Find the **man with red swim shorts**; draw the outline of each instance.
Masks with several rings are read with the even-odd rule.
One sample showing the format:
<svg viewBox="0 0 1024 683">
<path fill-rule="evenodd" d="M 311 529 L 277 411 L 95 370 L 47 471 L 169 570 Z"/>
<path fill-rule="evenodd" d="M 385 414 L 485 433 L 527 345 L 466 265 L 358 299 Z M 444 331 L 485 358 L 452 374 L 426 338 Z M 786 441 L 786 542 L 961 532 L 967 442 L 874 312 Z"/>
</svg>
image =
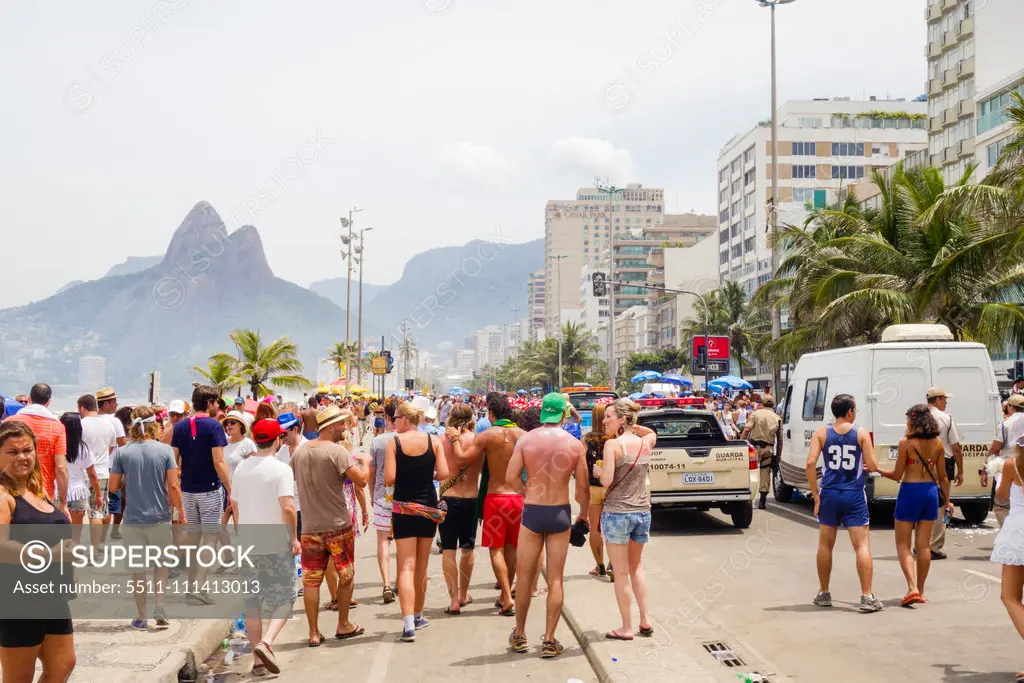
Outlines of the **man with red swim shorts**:
<svg viewBox="0 0 1024 683">
<path fill-rule="evenodd" d="M 303 598 L 309 629 L 309 645 L 316 648 L 326 640 L 318 628 L 320 587 L 329 562 L 333 561 L 339 577 L 338 594 L 338 621 L 334 637 L 341 639 L 358 636 L 366 630 L 350 622 L 348 616 L 354 585 L 354 530 L 344 491 L 344 482 L 347 477 L 359 488 L 365 486 L 368 476 L 368 465 L 363 459 L 350 455 L 347 449 L 335 442 L 343 438 L 347 417 L 337 406 L 330 406 L 317 414 L 318 438 L 304 443 L 292 454 L 291 463 L 303 508 L 303 527 L 300 539 L 304 589 Z"/>
<path fill-rule="evenodd" d="M 523 507 L 523 487 L 520 482 L 507 483 L 505 475 L 517 442 L 526 433 L 511 422 L 512 410 L 505 395 L 499 392 L 491 392 L 485 398 L 492 427 L 476 435 L 471 445 L 465 451 L 457 440 L 453 442 L 454 451 L 460 466 L 468 465 L 484 454 L 486 458 L 484 471 L 487 479 L 487 491 L 483 508 L 482 546 L 488 548 L 493 570 L 501 591 L 497 605 L 502 616 L 515 616 L 515 610 L 511 590 L 516 564 L 516 552 Z"/>
</svg>

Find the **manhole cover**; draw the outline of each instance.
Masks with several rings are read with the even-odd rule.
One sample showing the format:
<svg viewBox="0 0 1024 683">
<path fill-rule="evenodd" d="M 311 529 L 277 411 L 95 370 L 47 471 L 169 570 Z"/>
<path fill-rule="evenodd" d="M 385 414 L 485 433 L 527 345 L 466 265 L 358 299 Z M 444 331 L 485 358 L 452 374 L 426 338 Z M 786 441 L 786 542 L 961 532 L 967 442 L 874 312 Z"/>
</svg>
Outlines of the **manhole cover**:
<svg viewBox="0 0 1024 683">
<path fill-rule="evenodd" d="M 735 667 L 744 666 L 743 660 L 723 641 L 713 641 L 703 643 L 703 647 L 713 658 L 731 668 Z"/>
</svg>

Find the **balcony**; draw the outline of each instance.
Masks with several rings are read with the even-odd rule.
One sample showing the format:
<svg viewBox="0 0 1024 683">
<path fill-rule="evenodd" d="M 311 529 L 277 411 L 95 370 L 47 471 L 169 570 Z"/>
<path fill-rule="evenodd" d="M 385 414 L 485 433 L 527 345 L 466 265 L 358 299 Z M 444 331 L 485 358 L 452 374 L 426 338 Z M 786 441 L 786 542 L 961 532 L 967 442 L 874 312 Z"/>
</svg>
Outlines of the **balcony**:
<svg viewBox="0 0 1024 683">
<path fill-rule="evenodd" d="M 928 94 L 931 96 L 937 96 L 941 94 L 943 89 L 942 80 L 939 78 L 934 78 L 929 80 Z"/>
<path fill-rule="evenodd" d="M 940 154 L 941 166 L 945 166 L 953 164 L 958 161 L 957 151 L 955 147 L 948 147 Z"/>
<path fill-rule="evenodd" d="M 958 79 L 962 80 L 970 77 L 975 74 L 975 61 L 974 57 L 966 59 L 959 62 L 957 68 L 957 73 Z"/>
<path fill-rule="evenodd" d="M 944 110 L 942 115 L 944 126 L 950 126 L 957 123 L 958 113 L 957 108 L 949 108 Z"/>
<path fill-rule="evenodd" d="M 958 35 L 962 38 L 973 35 L 974 31 L 974 17 L 969 17 L 960 21 L 958 27 Z"/>
<path fill-rule="evenodd" d="M 941 0 L 938 0 L 928 7 L 926 11 L 926 17 L 928 22 L 933 22 L 942 18 L 943 10 Z"/>
<path fill-rule="evenodd" d="M 959 41 L 956 31 L 946 31 L 943 35 L 943 50 L 947 50 L 956 47 Z"/>
<path fill-rule="evenodd" d="M 959 102 L 957 107 L 958 111 L 958 118 L 966 118 L 974 115 L 976 106 L 975 101 L 971 98 Z"/>
<path fill-rule="evenodd" d="M 929 133 L 937 133 L 941 131 L 943 127 L 943 118 L 941 114 L 939 116 L 931 117 L 929 121 Z"/>
<path fill-rule="evenodd" d="M 946 69 L 943 73 L 942 82 L 944 88 L 955 86 L 958 78 L 958 69 L 956 68 Z"/>
<path fill-rule="evenodd" d="M 957 158 L 974 157 L 976 148 L 975 141 L 972 137 L 961 141 L 957 145 Z"/>
<path fill-rule="evenodd" d="M 663 248 L 657 247 L 648 254 L 648 263 L 651 268 L 663 268 L 665 261 Z"/>
<path fill-rule="evenodd" d="M 942 8 L 943 12 L 954 9 L 957 7 L 959 0 L 942 0 Z"/>
<path fill-rule="evenodd" d="M 926 46 L 925 51 L 926 58 L 933 59 L 940 58 L 942 51 L 942 41 L 932 41 Z"/>
</svg>

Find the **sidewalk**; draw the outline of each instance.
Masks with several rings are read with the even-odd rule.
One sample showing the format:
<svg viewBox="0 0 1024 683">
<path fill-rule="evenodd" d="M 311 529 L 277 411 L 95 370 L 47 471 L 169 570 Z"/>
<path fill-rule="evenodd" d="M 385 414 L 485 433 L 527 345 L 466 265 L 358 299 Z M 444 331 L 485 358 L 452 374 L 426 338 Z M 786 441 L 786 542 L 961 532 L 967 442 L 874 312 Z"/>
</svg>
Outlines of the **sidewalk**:
<svg viewBox="0 0 1024 683">
<path fill-rule="evenodd" d="M 69 683 L 178 683 L 180 670 L 187 665 L 193 674 L 195 662 L 201 663 L 218 648 L 222 640 L 227 636 L 230 624 L 229 620 L 172 620 L 168 629 L 158 630 L 151 627 L 149 632 L 132 631 L 125 620 L 76 620 L 74 624 L 77 664 Z"/>
</svg>

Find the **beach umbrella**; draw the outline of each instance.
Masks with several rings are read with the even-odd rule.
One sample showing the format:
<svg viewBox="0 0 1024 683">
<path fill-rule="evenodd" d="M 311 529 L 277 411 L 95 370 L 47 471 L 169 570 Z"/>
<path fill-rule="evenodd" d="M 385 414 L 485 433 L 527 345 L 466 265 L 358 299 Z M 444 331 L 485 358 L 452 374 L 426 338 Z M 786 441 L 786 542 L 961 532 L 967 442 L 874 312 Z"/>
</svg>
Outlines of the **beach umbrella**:
<svg viewBox="0 0 1024 683">
<path fill-rule="evenodd" d="M 660 376 L 662 381 L 685 386 L 692 386 L 693 382 L 690 380 L 677 374 L 671 373 Z"/>
<path fill-rule="evenodd" d="M 736 390 L 749 390 L 753 388 L 752 384 L 738 377 L 730 375 L 726 375 L 711 381 L 711 385 L 721 385 Z"/>
<path fill-rule="evenodd" d="M 522 396 L 527 394 L 527 391 L 524 389 L 519 389 L 517 392 L 518 395 Z"/>
<path fill-rule="evenodd" d="M 635 400 L 643 396 L 644 395 L 640 392 L 634 392 L 627 397 L 631 399 L 631 400 Z"/>
<path fill-rule="evenodd" d="M 661 373 L 649 370 L 645 370 L 638 373 L 631 378 L 631 382 L 635 383 L 642 382 L 648 382 L 662 377 Z"/>
</svg>

